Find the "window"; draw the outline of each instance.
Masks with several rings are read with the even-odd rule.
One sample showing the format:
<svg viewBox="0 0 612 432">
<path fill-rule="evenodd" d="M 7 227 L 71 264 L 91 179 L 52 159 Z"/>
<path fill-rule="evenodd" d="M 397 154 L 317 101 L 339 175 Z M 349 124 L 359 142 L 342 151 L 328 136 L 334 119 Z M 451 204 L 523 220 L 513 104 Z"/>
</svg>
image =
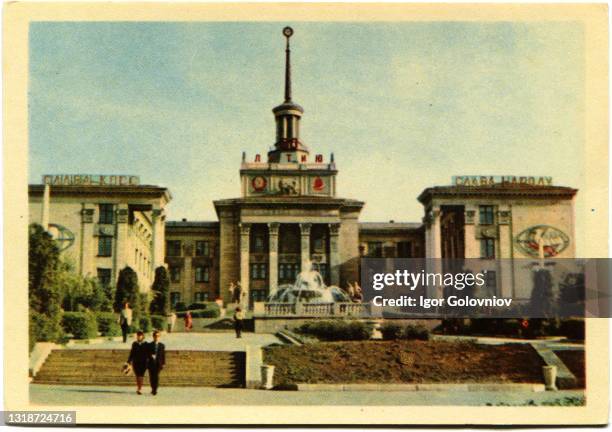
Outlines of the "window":
<svg viewBox="0 0 612 432">
<path fill-rule="evenodd" d="M 208 301 L 209 297 L 209 293 L 207 292 L 198 292 L 194 293 L 194 302 L 204 302 Z"/>
<path fill-rule="evenodd" d="M 412 243 L 409 241 L 402 241 L 397 243 L 397 257 L 400 258 L 412 258 Z"/>
<path fill-rule="evenodd" d="M 494 259 L 495 257 L 495 239 L 486 238 L 481 240 L 481 258 L 490 259 Z"/>
<path fill-rule="evenodd" d="M 99 204 L 99 223 L 102 224 L 113 224 L 113 220 L 114 208 L 113 204 Z"/>
<path fill-rule="evenodd" d="M 179 240 L 167 240 L 166 243 L 166 255 L 169 256 L 181 256 L 181 241 Z"/>
<path fill-rule="evenodd" d="M 256 302 L 262 302 L 266 300 L 267 294 L 266 290 L 251 290 L 250 293 L 250 301 L 251 303 Z"/>
<path fill-rule="evenodd" d="M 207 266 L 197 266 L 195 269 L 195 282 L 209 282 L 209 267 Z"/>
<path fill-rule="evenodd" d="M 299 264 L 291 263 L 279 263 L 279 281 L 288 282 L 294 282 L 299 272 Z"/>
<path fill-rule="evenodd" d="M 112 237 L 108 236 L 102 236 L 98 237 L 98 256 L 105 257 L 110 257 L 112 254 Z"/>
<path fill-rule="evenodd" d="M 382 242 L 368 242 L 367 244 L 368 256 L 370 257 L 374 257 L 378 258 L 382 257 Z"/>
<path fill-rule="evenodd" d="M 170 302 L 173 308 L 174 307 L 175 307 L 178 302 L 180 302 L 181 295 L 180 292 L 171 292 L 170 295 Z"/>
<path fill-rule="evenodd" d="M 208 241 L 204 241 L 198 240 L 200 241 L 196 241 L 196 256 L 204 256 L 208 257 L 210 254 L 210 245 Z"/>
<path fill-rule="evenodd" d="M 266 232 L 260 229 L 253 228 L 251 233 L 250 246 L 251 252 L 258 253 L 266 252 L 267 248 L 266 249 L 267 237 Z"/>
<path fill-rule="evenodd" d="M 267 264 L 265 263 L 254 263 L 252 264 L 251 265 L 251 280 L 265 280 L 267 276 Z"/>
<path fill-rule="evenodd" d="M 180 282 L 181 274 L 181 269 L 180 267 L 172 266 L 174 267 L 170 267 L 170 274 L 171 282 L 176 282 L 174 283 Z"/>
<path fill-rule="evenodd" d="M 98 268 L 97 271 L 97 278 L 101 286 L 106 287 L 110 285 L 111 283 L 111 269 L 103 268 Z"/>
<path fill-rule="evenodd" d="M 322 263 L 318 264 L 318 270 L 324 280 L 327 280 L 328 278 L 328 265 L 325 263 Z"/>
<path fill-rule="evenodd" d="M 481 205 L 479 208 L 479 223 L 484 225 L 489 224 L 493 224 L 494 222 L 494 206 L 485 205 Z"/>
</svg>

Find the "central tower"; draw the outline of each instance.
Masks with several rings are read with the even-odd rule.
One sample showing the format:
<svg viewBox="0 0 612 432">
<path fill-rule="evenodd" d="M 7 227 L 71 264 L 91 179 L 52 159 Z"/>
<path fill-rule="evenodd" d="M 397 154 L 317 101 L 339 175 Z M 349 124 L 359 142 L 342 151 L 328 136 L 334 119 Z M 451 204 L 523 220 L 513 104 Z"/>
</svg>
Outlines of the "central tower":
<svg viewBox="0 0 612 432">
<path fill-rule="evenodd" d="M 219 227 L 221 265 L 219 279 L 221 293 L 227 302 L 231 299 L 229 287 L 239 283 L 245 298 L 241 300 L 245 307 L 264 302 L 282 286 L 294 283 L 301 270 L 308 270 L 313 266 L 322 276 L 326 285 L 344 286 L 346 282 L 359 280 L 358 263 L 358 217 L 364 202 L 336 197 L 336 168 L 332 154 L 326 162 L 322 154 L 312 154 L 300 138 L 300 124 L 304 109 L 292 100 L 291 53 L 290 40 L 294 30 L 285 26 L 283 33 L 285 42 L 284 101 L 273 109 L 275 121 L 275 140 L 266 157 L 258 154 L 248 160 L 244 152 L 240 169 L 241 197 L 214 201 L 219 220 Z"/>
<path fill-rule="evenodd" d="M 301 117 L 304 112 L 303 108 L 292 100 L 290 45 L 290 39 L 293 34 L 293 30 L 290 26 L 283 29 L 283 34 L 286 38 L 285 89 L 284 98 L 284 102 L 273 109 L 276 122 L 276 139 L 273 150 L 268 153 L 268 162 L 304 162 L 308 159 L 309 150 L 303 143 L 300 138 L 300 123 Z"/>
</svg>

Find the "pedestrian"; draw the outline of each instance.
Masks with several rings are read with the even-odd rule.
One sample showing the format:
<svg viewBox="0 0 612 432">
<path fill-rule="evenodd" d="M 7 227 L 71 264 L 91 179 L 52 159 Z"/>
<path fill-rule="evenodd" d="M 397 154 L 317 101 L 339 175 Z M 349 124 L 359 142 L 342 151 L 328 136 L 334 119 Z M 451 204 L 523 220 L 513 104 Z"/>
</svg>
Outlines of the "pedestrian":
<svg viewBox="0 0 612 432">
<path fill-rule="evenodd" d="M 153 396 L 156 395 L 159 385 L 159 374 L 163 369 L 165 365 L 165 348 L 164 344 L 160 342 L 161 333 L 156 330 L 153 333 L 153 341 L 148 344 L 148 355 L 149 353 L 148 362 L 149 378 Z"/>
<path fill-rule="evenodd" d="M 237 282 L 234 291 L 234 302 L 237 304 L 239 304 L 241 300 L 242 288 L 242 287 L 240 282 Z"/>
<path fill-rule="evenodd" d="M 244 313 L 243 313 L 241 308 L 240 307 L 236 307 L 235 312 L 233 316 L 235 332 L 236 332 L 236 338 L 241 338 L 241 334 L 243 327 Z"/>
<path fill-rule="evenodd" d="M 174 312 L 170 312 L 167 317 L 167 329 L 168 333 L 172 333 L 177 318 L 175 313 Z"/>
<path fill-rule="evenodd" d="M 137 394 L 140 395 L 144 379 L 144 376 L 147 369 L 148 363 L 149 351 L 147 343 L 144 340 L 144 334 L 141 330 L 136 333 L 136 341 L 133 342 L 127 362 L 132 368 L 136 377 L 137 390 Z"/>
<path fill-rule="evenodd" d="M 127 343 L 127 337 L 132 321 L 132 310 L 130 307 L 128 302 L 125 302 L 123 309 L 121 309 L 119 317 L 119 323 L 122 331 L 123 343 Z"/>
<path fill-rule="evenodd" d="M 184 319 L 185 331 L 188 332 L 192 329 L 193 325 L 193 321 L 192 316 L 190 311 L 187 311 L 185 314 Z"/>
</svg>

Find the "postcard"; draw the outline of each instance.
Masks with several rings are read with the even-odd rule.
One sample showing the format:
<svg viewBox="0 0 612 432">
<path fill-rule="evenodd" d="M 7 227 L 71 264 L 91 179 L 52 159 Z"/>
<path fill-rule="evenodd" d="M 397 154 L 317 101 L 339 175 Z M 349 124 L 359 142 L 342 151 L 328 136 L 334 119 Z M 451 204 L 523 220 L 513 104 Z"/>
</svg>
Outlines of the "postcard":
<svg viewBox="0 0 612 432">
<path fill-rule="evenodd" d="M 7 424 L 351 425 L 599 425 L 608 423 L 608 321 L 610 314 L 608 247 L 608 12 L 605 4 L 567 4 L 37 3 L 4 3 L 4 296 L 5 420 Z"/>
</svg>

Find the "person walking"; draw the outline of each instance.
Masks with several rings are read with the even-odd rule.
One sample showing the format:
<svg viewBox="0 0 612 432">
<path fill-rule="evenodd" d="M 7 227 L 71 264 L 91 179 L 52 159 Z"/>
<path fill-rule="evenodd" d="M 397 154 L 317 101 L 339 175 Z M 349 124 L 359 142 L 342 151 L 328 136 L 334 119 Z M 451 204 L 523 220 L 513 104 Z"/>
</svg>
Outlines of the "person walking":
<svg viewBox="0 0 612 432">
<path fill-rule="evenodd" d="M 187 311 L 184 317 L 185 331 L 189 333 L 193 326 L 193 321 L 192 316 L 190 311 Z"/>
<path fill-rule="evenodd" d="M 170 312 L 167 317 L 167 329 L 168 333 L 172 333 L 173 330 L 177 319 L 176 315 L 174 312 Z"/>
<path fill-rule="evenodd" d="M 127 337 L 129 330 L 129 328 L 132 322 L 132 318 L 133 314 L 128 302 L 125 302 L 123 307 L 120 312 L 119 319 L 119 323 L 122 331 L 123 343 L 127 343 Z"/>
<path fill-rule="evenodd" d="M 164 344 L 160 342 L 161 334 L 158 330 L 153 331 L 153 341 L 148 346 L 148 366 L 150 383 L 153 395 L 156 395 L 159 385 L 159 375 L 165 365 L 165 348 Z"/>
<path fill-rule="evenodd" d="M 144 334 L 142 331 L 138 331 L 136 335 L 136 341 L 133 342 L 127 362 L 131 366 L 136 378 L 137 390 L 137 394 L 140 395 L 144 380 L 144 376 L 148 365 L 149 351 L 148 346 L 144 339 Z"/>
<path fill-rule="evenodd" d="M 233 317 L 234 322 L 234 326 L 236 334 L 236 338 L 241 338 L 241 334 L 243 327 L 244 313 L 243 313 L 241 308 L 240 307 L 236 307 Z"/>
</svg>

